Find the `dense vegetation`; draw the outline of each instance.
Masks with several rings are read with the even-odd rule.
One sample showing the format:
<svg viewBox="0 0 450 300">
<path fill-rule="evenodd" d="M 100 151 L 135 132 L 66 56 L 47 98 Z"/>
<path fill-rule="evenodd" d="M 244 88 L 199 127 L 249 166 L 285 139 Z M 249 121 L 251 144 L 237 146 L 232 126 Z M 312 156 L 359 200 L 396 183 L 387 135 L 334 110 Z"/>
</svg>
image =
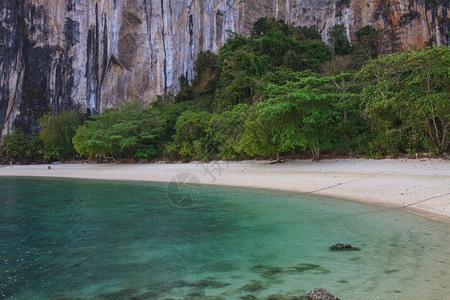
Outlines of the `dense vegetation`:
<svg viewBox="0 0 450 300">
<path fill-rule="evenodd" d="M 196 77 L 190 83 L 183 75 L 180 79 L 181 91 L 176 95 L 169 94 L 160 96 L 149 107 L 140 102 L 128 103 L 106 111 L 102 115 L 84 116 L 74 112 L 43 116 L 39 121 L 42 126 L 39 136 L 28 135 L 16 128 L 13 134 L 4 137 L 1 153 L 4 159 L 19 159 L 33 161 L 43 158 L 53 160 L 68 160 L 80 155 L 84 157 L 150 159 L 156 157 L 185 160 L 238 159 L 255 157 L 274 158 L 283 155 L 309 154 L 316 160 L 323 153 L 346 154 L 350 151 L 369 157 L 377 157 L 425 151 L 435 154 L 444 153 L 449 150 L 450 110 L 449 88 L 450 52 L 448 47 L 434 47 L 381 56 L 383 44 L 380 35 L 373 27 L 367 26 L 357 31 L 357 42 L 352 45 L 348 42 L 343 25 L 337 25 L 330 30 L 331 47 L 326 45 L 315 27 L 298 27 L 271 19 L 261 18 L 254 25 L 250 39 L 229 31 L 230 36 L 217 55 L 208 51 L 200 53 L 195 64 Z"/>
</svg>

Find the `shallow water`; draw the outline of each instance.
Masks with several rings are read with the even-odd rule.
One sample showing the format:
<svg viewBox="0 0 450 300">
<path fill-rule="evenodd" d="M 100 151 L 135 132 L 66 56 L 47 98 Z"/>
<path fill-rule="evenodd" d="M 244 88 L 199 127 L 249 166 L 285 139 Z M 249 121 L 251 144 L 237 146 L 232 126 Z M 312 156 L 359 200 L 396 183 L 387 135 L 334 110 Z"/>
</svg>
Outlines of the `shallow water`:
<svg viewBox="0 0 450 300">
<path fill-rule="evenodd" d="M 139 296 L 145 299 L 163 299 L 167 297 L 193 299 L 202 295 L 221 296 L 227 299 L 237 299 L 250 294 L 260 299 L 276 294 L 289 295 L 304 295 L 316 287 L 325 287 L 342 299 L 444 299 L 450 295 L 450 225 L 400 211 L 329 198 L 264 190 L 209 186 L 176 186 L 159 183 L 97 181 L 56 179 L 0 178 L 0 298 L 13 299 L 51 299 L 61 295 L 86 298 L 97 297 L 123 299 Z M 361 251 L 335 252 L 329 250 L 329 246 L 343 241 L 361 248 Z"/>
</svg>

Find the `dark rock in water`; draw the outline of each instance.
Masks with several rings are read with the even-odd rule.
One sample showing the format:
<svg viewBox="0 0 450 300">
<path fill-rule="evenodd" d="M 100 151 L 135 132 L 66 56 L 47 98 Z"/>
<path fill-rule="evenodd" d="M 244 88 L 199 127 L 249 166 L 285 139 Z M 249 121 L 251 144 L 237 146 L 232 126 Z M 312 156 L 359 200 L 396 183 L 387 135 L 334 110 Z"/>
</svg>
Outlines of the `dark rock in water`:
<svg viewBox="0 0 450 300">
<path fill-rule="evenodd" d="M 168 292 L 174 288 L 178 288 L 189 287 L 202 289 L 205 288 L 222 288 L 230 285 L 230 283 L 221 282 L 216 280 L 214 279 L 216 278 L 207 278 L 199 281 L 191 282 L 190 282 L 182 280 L 173 282 L 163 291 Z M 159 290 L 161 290 L 159 286 Z"/>
<path fill-rule="evenodd" d="M 264 299 L 267 300 L 303 300 L 303 297 L 299 296 L 292 296 L 286 295 L 274 294 L 276 295 L 271 295 Z"/>
<path fill-rule="evenodd" d="M 201 280 L 193 283 L 189 283 L 188 286 L 191 286 L 201 288 L 222 288 L 226 286 L 227 286 L 231 285 L 228 283 L 218 282 L 220 281 L 209 279 L 204 279 L 206 280 Z"/>
<path fill-rule="evenodd" d="M 241 290 L 251 292 L 259 291 L 267 288 L 260 282 L 258 281 L 244 285 L 241 289 Z"/>
<path fill-rule="evenodd" d="M 308 300 L 340 300 L 340 299 L 336 297 L 327 290 L 323 288 L 316 288 L 309 293 L 307 297 Z"/>
<path fill-rule="evenodd" d="M 114 300 L 125 299 L 129 299 L 137 297 L 139 297 L 135 289 L 124 289 L 116 292 L 106 293 L 100 295 L 95 298 L 97 299 Z"/>
<path fill-rule="evenodd" d="M 189 292 L 185 297 L 185 299 L 203 299 L 205 296 L 204 292 L 201 290 L 199 289 L 195 289 L 190 291 Z"/>
<path fill-rule="evenodd" d="M 284 271 L 282 268 L 278 267 L 272 267 L 264 265 L 257 265 L 251 268 L 255 272 L 256 272 L 265 277 L 269 277 L 269 278 L 277 274 L 285 272 Z"/>
<path fill-rule="evenodd" d="M 303 272 L 305 271 L 318 269 L 321 266 L 314 264 L 303 263 L 292 267 L 296 272 Z"/>
<path fill-rule="evenodd" d="M 204 269 L 208 271 L 221 272 L 228 272 L 237 270 L 240 268 L 236 265 L 231 263 L 225 262 L 221 262 L 219 263 L 215 263 L 204 266 Z"/>
<path fill-rule="evenodd" d="M 268 268 L 268 266 L 261 264 L 259 264 L 254 266 L 253 265 L 252 270 L 258 272 L 267 268 Z"/>
<path fill-rule="evenodd" d="M 354 247 L 349 244 L 337 243 L 339 244 L 332 245 L 330 248 L 331 250 L 344 251 L 349 250 L 358 251 L 361 249 L 357 247 Z"/>
<path fill-rule="evenodd" d="M 150 291 L 145 293 L 141 295 L 140 294 L 140 298 L 148 300 L 157 299 L 161 298 L 160 297 L 160 294 L 154 291 Z"/>
<path fill-rule="evenodd" d="M 249 300 L 257 300 L 259 299 L 255 296 L 250 294 L 248 295 L 247 295 L 240 297 L 240 299 Z"/>
<path fill-rule="evenodd" d="M 271 295 L 265 298 L 265 300 L 285 300 L 285 297 L 282 295 L 277 294 L 275 295 Z"/>
<path fill-rule="evenodd" d="M 53 298 L 55 300 L 83 300 L 83 298 L 76 297 L 68 295 L 58 295 Z"/>
<path fill-rule="evenodd" d="M 263 276 L 268 277 L 270 277 L 283 272 L 283 269 L 279 267 L 270 267 L 265 270 L 264 269 Z"/>
<path fill-rule="evenodd" d="M 202 290 L 198 289 L 193 289 L 183 298 L 186 300 L 225 300 L 225 298 L 221 296 L 207 296 Z"/>
</svg>

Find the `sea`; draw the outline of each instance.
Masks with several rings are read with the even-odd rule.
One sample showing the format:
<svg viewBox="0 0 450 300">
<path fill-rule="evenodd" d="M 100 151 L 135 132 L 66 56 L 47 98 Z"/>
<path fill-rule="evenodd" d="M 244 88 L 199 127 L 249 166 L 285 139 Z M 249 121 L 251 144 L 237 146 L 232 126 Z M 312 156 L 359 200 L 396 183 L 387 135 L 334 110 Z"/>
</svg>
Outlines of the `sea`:
<svg viewBox="0 0 450 300">
<path fill-rule="evenodd" d="M 325 288 L 341 299 L 450 299 L 450 224 L 407 212 L 400 209 L 375 206 L 320 196 L 269 190 L 203 185 L 187 180 L 163 183 L 44 178 L 0 177 L 0 299 L 254 299 L 297 299 L 317 287 Z M 354 248 L 346 251 L 334 251 L 329 248 L 336 243 L 348 243 Z"/>
</svg>

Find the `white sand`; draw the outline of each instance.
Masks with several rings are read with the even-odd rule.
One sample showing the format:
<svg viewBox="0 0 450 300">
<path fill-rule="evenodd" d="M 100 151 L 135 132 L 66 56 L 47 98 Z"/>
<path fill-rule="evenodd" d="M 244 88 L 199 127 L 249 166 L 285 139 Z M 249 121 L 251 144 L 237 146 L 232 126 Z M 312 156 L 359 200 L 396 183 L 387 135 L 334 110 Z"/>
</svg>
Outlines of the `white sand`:
<svg viewBox="0 0 450 300">
<path fill-rule="evenodd" d="M 169 182 L 180 173 L 188 173 L 196 176 L 202 184 L 265 188 L 323 195 L 387 206 L 403 208 L 450 222 L 450 161 L 438 159 L 418 159 L 412 160 L 402 159 L 396 160 L 339 159 L 314 162 L 303 160 L 288 161 L 282 164 L 270 164 L 266 161 L 222 162 L 201 163 L 195 162 L 184 164 L 179 163 L 171 164 L 162 163 L 150 164 L 75 164 L 51 165 L 50 171 L 47 165 L 25 166 L 5 166 L 0 169 L 0 176 L 26 176 L 78 178 Z"/>
</svg>

